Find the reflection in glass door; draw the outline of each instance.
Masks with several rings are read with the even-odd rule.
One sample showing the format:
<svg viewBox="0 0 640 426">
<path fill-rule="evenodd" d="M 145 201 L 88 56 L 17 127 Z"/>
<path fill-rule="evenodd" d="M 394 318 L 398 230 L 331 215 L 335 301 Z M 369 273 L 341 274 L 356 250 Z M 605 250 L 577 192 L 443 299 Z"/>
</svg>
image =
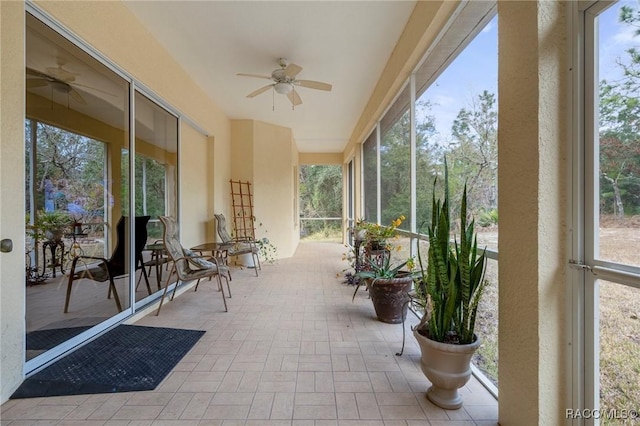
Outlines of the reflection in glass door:
<svg viewBox="0 0 640 426">
<path fill-rule="evenodd" d="M 27 371 L 62 352 L 60 346 L 66 341 L 91 334 L 90 327 L 106 323 L 130 308 L 129 279 L 117 279 L 112 286 L 104 277 L 105 268 L 94 269 L 96 262 L 88 256 L 109 259 L 117 246 L 128 253 L 128 239 L 117 239 L 116 224 L 129 204 L 121 189 L 129 184 L 121 180 L 120 165 L 120 151 L 129 146 L 129 83 L 33 15 L 26 13 L 26 70 L 25 152 L 27 157 L 25 190 L 27 230 L 26 243 L 30 249 L 26 255 L 27 280 L 25 284 L 27 337 L 26 358 L 35 362 L 27 363 Z M 92 270 L 91 274 L 82 275 L 81 271 Z"/>
<path fill-rule="evenodd" d="M 640 35 L 636 32 L 640 21 L 640 7 L 636 1 L 614 2 L 598 2 L 585 11 L 585 82 L 590 89 L 585 91 L 585 239 L 584 256 L 588 271 L 585 275 L 585 363 L 587 371 L 585 377 L 585 408 L 601 408 L 600 419 L 589 419 L 590 423 L 621 424 L 628 420 L 625 416 L 637 409 L 640 398 L 640 220 L 640 110 Z"/>
<path fill-rule="evenodd" d="M 136 152 L 135 169 L 135 216 L 151 216 L 147 228 L 147 238 L 142 260 L 145 270 L 139 276 L 136 282 L 136 303 L 160 290 L 166 280 L 169 271 L 168 258 L 162 247 L 163 228 L 158 218 L 164 215 L 177 217 L 177 168 L 178 136 L 178 119 L 167 111 L 137 91 L 135 97 L 135 114 L 136 118 L 135 131 L 136 138 L 135 145 Z M 145 274 L 149 282 L 149 287 L 146 287 Z"/>
</svg>

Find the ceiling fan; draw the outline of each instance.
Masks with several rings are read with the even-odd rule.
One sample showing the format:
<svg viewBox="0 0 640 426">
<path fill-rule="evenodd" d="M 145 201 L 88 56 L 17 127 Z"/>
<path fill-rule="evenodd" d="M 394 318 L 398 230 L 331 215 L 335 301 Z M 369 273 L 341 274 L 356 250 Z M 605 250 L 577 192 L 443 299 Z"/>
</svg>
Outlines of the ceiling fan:
<svg viewBox="0 0 640 426">
<path fill-rule="evenodd" d="M 327 83 L 310 80 L 300 80 L 295 78 L 302 70 L 301 66 L 288 62 L 285 58 L 280 58 L 278 62 L 280 68 L 274 70 L 270 76 L 256 74 L 238 73 L 238 76 L 252 77 L 266 79 L 274 82 L 262 87 L 247 95 L 248 98 L 252 98 L 272 88 L 278 93 L 287 95 L 293 106 L 302 105 L 302 101 L 294 86 L 297 86 L 326 91 L 332 91 L 332 85 Z"/>
<path fill-rule="evenodd" d="M 73 86 L 85 87 L 90 88 L 90 87 L 75 82 L 76 76 L 80 74 L 71 72 L 63 68 L 63 64 L 59 64 L 55 67 L 46 67 L 46 73 L 32 68 L 26 67 L 27 78 L 26 83 L 27 88 L 34 88 L 48 86 L 59 92 L 67 94 L 79 104 L 86 105 L 87 103 L 77 90 Z"/>
</svg>

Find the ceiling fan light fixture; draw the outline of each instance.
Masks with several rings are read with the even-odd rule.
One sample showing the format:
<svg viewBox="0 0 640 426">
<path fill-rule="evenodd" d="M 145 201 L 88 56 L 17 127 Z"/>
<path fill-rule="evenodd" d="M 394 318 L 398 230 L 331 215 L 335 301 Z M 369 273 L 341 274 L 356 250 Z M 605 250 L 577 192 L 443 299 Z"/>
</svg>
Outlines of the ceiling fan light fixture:
<svg viewBox="0 0 640 426">
<path fill-rule="evenodd" d="M 57 81 L 51 81 L 50 84 L 54 90 L 55 90 L 62 93 L 69 93 L 72 89 L 70 85 L 63 82 Z"/>
<path fill-rule="evenodd" d="M 275 91 L 280 94 L 285 94 L 285 95 L 291 92 L 293 88 L 291 84 L 283 82 L 279 82 L 274 85 L 274 87 Z"/>
</svg>

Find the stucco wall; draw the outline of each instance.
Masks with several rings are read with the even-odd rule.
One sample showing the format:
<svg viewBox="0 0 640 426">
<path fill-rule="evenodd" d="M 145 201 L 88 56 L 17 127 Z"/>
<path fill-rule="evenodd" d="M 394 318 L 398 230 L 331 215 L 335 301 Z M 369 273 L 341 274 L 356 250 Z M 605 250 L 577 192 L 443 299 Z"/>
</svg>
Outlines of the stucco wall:
<svg viewBox="0 0 640 426">
<path fill-rule="evenodd" d="M 209 167 L 208 172 L 208 181 L 211 186 L 208 201 L 208 216 L 207 237 L 208 241 L 215 241 L 217 237 L 216 225 L 214 215 L 220 211 L 223 207 L 231 205 L 230 197 L 229 182 L 231 174 L 231 138 L 230 133 L 228 139 L 223 132 L 222 137 L 218 138 L 214 136 L 209 137 L 208 146 Z"/>
<path fill-rule="evenodd" d="M 291 230 L 293 222 L 293 182 L 294 164 L 292 152 L 294 143 L 291 129 L 286 128 L 254 120 L 254 182 L 255 214 L 258 222 L 263 223 L 262 227 L 257 226 L 256 233 L 257 238 L 265 236 L 277 247 L 279 258 L 292 256 L 297 245 L 293 240 Z"/>
<path fill-rule="evenodd" d="M 564 332 L 565 256 L 566 177 L 567 111 L 565 5 L 559 2 L 518 2 L 500 1 L 498 5 L 499 21 L 499 127 L 498 131 L 500 210 L 499 255 L 499 339 L 500 379 L 499 422 L 506 425 L 562 424 L 566 405 L 564 365 L 566 346 Z"/>
<path fill-rule="evenodd" d="M 181 127 L 181 142 L 180 157 L 184 166 L 180 168 L 180 184 L 181 188 L 180 197 L 181 217 L 187 220 L 181 220 L 181 241 L 184 246 L 189 247 L 203 242 L 212 241 L 207 234 L 209 215 L 208 208 L 211 186 L 206 173 L 209 162 L 209 155 L 208 138 L 184 123 Z"/>
<path fill-rule="evenodd" d="M 1 389 L 0 402 L 5 402 L 22 381 L 22 370 L 25 357 L 25 292 L 24 259 L 25 247 L 24 239 L 24 116 L 25 103 L 24 92 L 24 9 L 22 3 L 2 1 L 0 5 L 0 52 L 2 56 L 0 63 L 0 87 L 2 95 L 0 99 L 0 194 L 0 238 L 13 240 L 13 251 L 9 253 L 0 253 L 0 383 Z"/>
<path fill-rule="evenodd" d="M 298 164 L 298 153 L 291 129 L 255 120 L 232 120 L 232 166 L 231 175 L 233 179 L 251 182 L 254 199 L 256 222 L 256 238 L 267 237 L 276 248 L 278 258 L 289 257 L 293 255 L 299 241 L 299 228 L 297 228 L 297 218 L 294 219 L 297 197 L 294 193 L 298 176 L 293 173 Z M 232 214 L 229 207 L 228 218 Z"/>
<path fill-rule="evenodd" d="M 231 137 L 232 141 L 231 150 L 231 175 L 234 180 L 253 182 L 254 174 L 254 157 L 253 153 L 254 139 L 254 124 L 253 120 L 245 119 L 247 120 L 232 120 L 231 127 Z M 227 184 L 228 189 L 227 192 L 230 192 Z"/>
</svg>

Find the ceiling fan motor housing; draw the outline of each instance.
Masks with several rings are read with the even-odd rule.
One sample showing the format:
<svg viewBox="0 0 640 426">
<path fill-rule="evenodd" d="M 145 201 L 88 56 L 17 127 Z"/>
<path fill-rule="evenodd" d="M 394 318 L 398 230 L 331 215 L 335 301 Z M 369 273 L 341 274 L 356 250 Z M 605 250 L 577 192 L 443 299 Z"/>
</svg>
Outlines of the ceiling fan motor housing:
<svg viewBox="0 0 640 426">
<path fill-rule="evenodd" d="M 274 83 L 274 88 L 277 93 L 282 94 L 286 94 L 290 93 L 293 89 L 293 87 L 291 83 L 285 82 L 279 82 L 275 84 Z"/>
<path fill-rule="evenodd" d="M 294 86 L 300 86 L 318 90 L 331 91 L 332 87 L 330 84 L 317 81 L 307 80 L 297 80 L 297 75 L 304 69 L 300 66 L 292 63 L 290 64 L 285 58 L 280 58 L 278 62 L 280 68 L 272 71 L 270 76 L 257 74 L 237 73 L 241 76 L 258 78 L 270 80 L 273 82 L 250 93 L 247 97 L 252 98 L 263 93 L 271 88 L 279 94 L 286 95 L 294 106 L 299 105 L 303 102 L 295 89 L 294 91 Z"/>
</svg>

